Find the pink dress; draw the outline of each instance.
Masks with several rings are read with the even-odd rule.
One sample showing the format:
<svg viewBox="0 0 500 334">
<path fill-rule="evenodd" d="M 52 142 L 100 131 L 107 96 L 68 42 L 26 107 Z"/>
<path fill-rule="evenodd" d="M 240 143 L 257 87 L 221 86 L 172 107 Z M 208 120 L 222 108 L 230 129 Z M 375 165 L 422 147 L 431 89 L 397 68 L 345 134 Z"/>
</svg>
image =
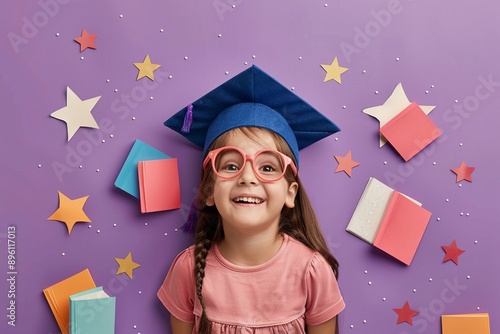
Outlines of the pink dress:
<svg viewBox="0 0 500 334">
<path fill-rule="evenodd" d="M 273 258 L 261 265 L 247 267 L 234 265 L 223 258 L 215 244 L 207 254 L 203 292 L 208 317 L 212 322 L 212 333 L 254 333 L 258 334 L 281 333 L 305 333 L 305 325 L 317 325 L 331 319 L 344 309 L 345 305 L 332 269 L 321 255 L 289 236 L 284 234 L 283 242 L 279 250 Z M 185 322 L 196 322 L 193 331 L 195 334 L 202 308 L 195 294 L 193 246 L 178 254 L 158 292 L 158 297 L 171 314 Z"/>
</svg>

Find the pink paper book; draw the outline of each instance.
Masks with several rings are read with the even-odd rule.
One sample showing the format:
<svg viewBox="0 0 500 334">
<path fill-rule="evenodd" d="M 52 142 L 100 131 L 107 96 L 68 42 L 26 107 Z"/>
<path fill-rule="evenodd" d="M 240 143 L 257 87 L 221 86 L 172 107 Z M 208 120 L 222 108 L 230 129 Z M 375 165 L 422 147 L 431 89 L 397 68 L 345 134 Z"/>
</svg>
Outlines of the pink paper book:
<svg viewBox="0 0 500 334">
<path fill-rule="evenodd" d="M 178 171 L 177 159 L 172 158 L 168 159 L 152 160 L 138 162 L 138 171 L 141 211 L 143 213 L 162 211 L 176 209 L 180 208 L 180 185 Z"/>
<path fill-rule="evenodd" d="M 407 265 L 410 265 L 430 219 L 431 213 L 406 197 L 399 192 L 394 191 L 388 203 L 378 231 L 373 243 L 373 245 L 399 260 Z"/>
<path fill-rule="evenodd" d="M 417 103 L 413 102 L 382 127 L 381 126 L 380 132 L 402 157 L 406 162 L 441 135 L 441 132 L 419 106 Z"/>
</svg>

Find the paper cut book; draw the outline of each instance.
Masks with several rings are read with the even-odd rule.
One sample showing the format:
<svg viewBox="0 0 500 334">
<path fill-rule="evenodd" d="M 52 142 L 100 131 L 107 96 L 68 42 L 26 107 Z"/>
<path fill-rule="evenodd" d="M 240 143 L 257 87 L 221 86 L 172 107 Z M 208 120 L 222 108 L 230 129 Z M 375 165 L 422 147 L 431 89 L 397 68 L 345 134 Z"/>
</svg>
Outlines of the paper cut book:
<svg viewBox="0 0 500 334">
<path fill-rule="evenodd" d="M 141 210 L 142 213 L 153 212 L 176 209 L 180 208 L 180 187 L 178 171 L 177 158 L 143 161 L 138 162 L 138 173 L 140 194 Z"/>
<path fill-rule="evenodd" d="M 171 158 L 169 156 L 158 150 L 139 140 L 135 140 L 135 141 L 115 181 L 114 185 L 138 199 L 140 196 L 139 192 L 138 173 L 138 161 L 165 159 Z"/>
<path fill-rule="evenodd" d="M 116 297 L 111 297 L 105 292 L 101 286 L 78 293 L 70 296 L 70 334 L 114 334 L 115 330 L 115 317 Z"/>
<path fill-rule="evenodd" d="M 374 178 L 370 178 L 354 211 L 346 230 L 363 240 L 382 250 L 405 264 L 410 265 L 430 219 L 431 213 L 422 207 L 420 202 L 391 188 Z"/>
<path fill-rule="evenodd" d="M 96 286 L 88 269 L 82 271 L 55 284 L 43 290 L 45 296 L 60 329 L 63 334 L 69 334 L 69 317 L 70 313 L 69 309 L 70 305 L 70 296 L 77 293 L 90 289 L 95 288 Z"/>
<path fill-rule="evenodd" d="M 407 162 L 410 159 L 442 134 L 441 132 L 431 120 L 424 112 L 417 103 L 413 102 L 380 128 L 380 132 Z"/>
<path fill-rule="evenodd" d="M 442 334 L 490 334 L 489 313 L 479 313 L 475 314 L 472 314 L 463 314 L 443 315 L 441 316 L 442 328 Z"/>
</svg>

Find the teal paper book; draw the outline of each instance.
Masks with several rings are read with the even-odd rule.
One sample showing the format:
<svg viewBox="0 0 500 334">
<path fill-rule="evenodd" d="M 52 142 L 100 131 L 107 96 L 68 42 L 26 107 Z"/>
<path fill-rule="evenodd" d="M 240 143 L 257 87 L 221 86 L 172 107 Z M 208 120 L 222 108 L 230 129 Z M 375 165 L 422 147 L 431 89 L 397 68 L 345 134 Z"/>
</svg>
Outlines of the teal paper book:
<svg viewBox="0 0 500 334">
<path fill-rule="evenodd" d="M 105 292 L 101 286 L 78 293 L 70 296 L 70 325 L 69 323 L 70 334 L 115 334 L 115 319 L 116 297 L 111 297 Z"/>
<path fill-rule="evenodd" d="M 138 161 L 169 159 L 170 157 L 164 153 L 150 146 L 139 140 L 136 140 L 122 167 L 114 184 L 117 187 L 137 198 L 140 198 L 138 179 Z"/>
</svg>

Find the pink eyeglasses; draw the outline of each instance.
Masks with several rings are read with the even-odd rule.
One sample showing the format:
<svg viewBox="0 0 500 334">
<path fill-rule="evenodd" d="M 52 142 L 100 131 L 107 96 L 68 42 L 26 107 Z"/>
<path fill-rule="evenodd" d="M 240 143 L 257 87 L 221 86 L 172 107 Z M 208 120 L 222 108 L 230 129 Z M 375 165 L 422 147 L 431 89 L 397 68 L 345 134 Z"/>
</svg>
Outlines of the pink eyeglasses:
<svg viewBox="0 0 500 334">
<path fill-rule="evenodd" d="M 223 179 L 231 179 L 235 178 L 241 174 L 248 160 L 250 160 L 254 173 L 258 179 L 264 182 L 273 182 L 281 179 L 284 175 L 288 166 L 290 166 L 294 174 L 297 175 L 297 169 L 292 159 L 280 152 L 272 149 L 268 149 L 260 150 L 252 156 L 247 155 L 239 148 L 232 146 L 225 146 L 209 152 L 203 163 L 203 169 L 211 160 L 211 165 L 214 173 L 219 177 Z"/>
</svg>

